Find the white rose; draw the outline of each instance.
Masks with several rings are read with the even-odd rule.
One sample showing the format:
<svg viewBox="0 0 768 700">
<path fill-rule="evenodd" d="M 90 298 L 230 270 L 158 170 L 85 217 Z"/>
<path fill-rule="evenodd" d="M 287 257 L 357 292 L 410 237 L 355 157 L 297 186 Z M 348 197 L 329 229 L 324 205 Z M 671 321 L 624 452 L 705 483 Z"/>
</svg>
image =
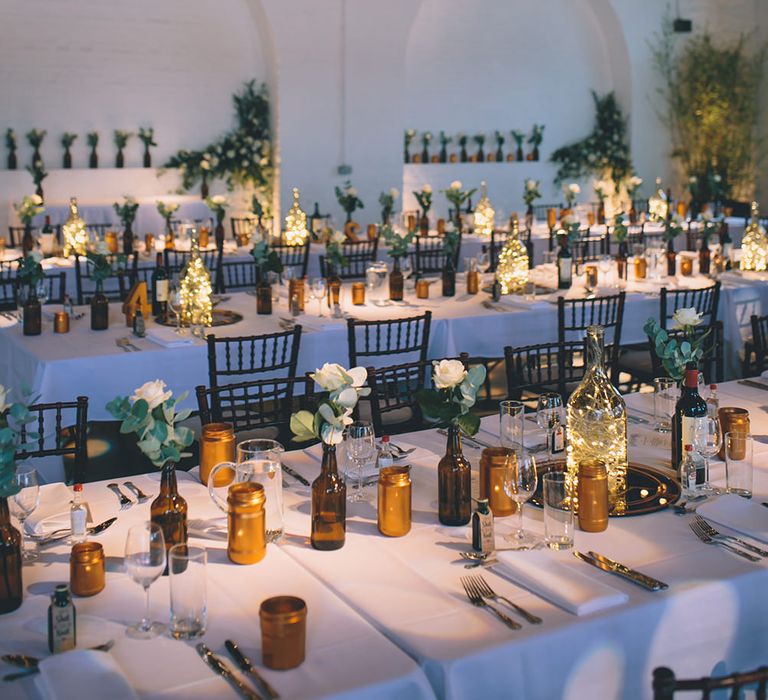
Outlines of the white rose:
<svg viewBox="0 0 768 700">
<path fill-rule="evenodd" d="M 427 184 L 424 184 L 422 188 L 422 192 L 431 194 L 432 193 L 432 189 L 431 185 Z"/>
<path fill-rule="evenodd" d="M 43 204 L 43 200 L 39 195 L 35 194 L 31 195 L 31 199 L 32 203 L 38 206 Z"/>
<path fill-rule="evenodd" d="M 8 398 L 9 390 L 0 384 L 0 414 L 4 413 L 8 409 L 9 405 Z"/>
<path fill-rule="evenodd" d="M 721 180 L 722 179 L 720 175 L 719 174 L 715 174 L 713 177 L 714 181 L 719 183 Z"/>
<path fill-rule="evenodd" d="M 104 240 L 100 240 L 95 243 L 94 250 L 97 254 L 102 255 L 108 255 L 110 252 L 108 244 Z"/>
<path fill-rule="evenodd" d="M 212 197 L 212 201 L 214 204 L 221 205 L 226 204 L 227 201 L 224 195 L 216 195 Z"/>
<path fill-rule="evenodd" d="M 143 399 L 148 403 L 150 411 L 172 397 L 172 392 L 166 389 L 166 385 L 164 381 L 158 379 L 146 383 L 137 389 L 131 397 L 133 402 Z"/>
<path fill-rule="evenodd" d="M 447 221 L 445 225 L 444 230 L 447 232 L 454 232 L 456 229 L 455 224 L 451 221 Z"/>
<path fill-rule="evenodd" d="M 569 190 L 572 194 L 576 194 L 576 195 L 580 194 L 581 190 L 579 185 L 575 183 L 573 183 L 569 185 Z"/>
<path fill-rule="evenodd" d="M 538 184 L 537 181 L 530 179 L 529 178 L 526 182 L 526 188 L 528 191 L 532 191 L 536 189 Z"/>
<path fill-rule="evenodd" d="M 346 239 L 346 235 L 341 231 L 336 230 L 332 234 L 330 240 L 334 243 L 343 243 Z"/>
<path fill-rule="evenodd" d="M 228 152 L 227 150 L 226 156 L 231 159 L 235 157 L 235 151 L 233 150 L 229 150 Z"/>
<path fill-rule="evenodd" d="M 688 308 L 681 308 L 676 311 L 673 316 L 674 326 L 675 329 L 681 329 L 687 326 L 696 326 L 700 324 L 702 320 L 702 314 L 698 313 L 694 307 Z"/>
<path fill-rule="evenodd" d="M 633 176 L 630 180 L 631 185 L 636 188 L 640 186 L 643 182 L 642 178 L 641 178 L 637 176 Z"/>
<path fill-rule="evenodd" d="M 336 416 L 332 408 L 328 404 L 322 403 L 318 411 L 323 419 L 321 427 L 321 439 L 326 444 L 333 445 L 337 445 L 343 442 L 345 428 L 353 422 L 351 409 L 346 409 L 342 415 Z"/>
<path fill-rule="evenodd" d="M 453 181 L 450 185 L 450 189 L 453 190 L 461 190 L 462 184 L 461 182 L 457 180 L 458 181 Z"/>
<path fill-rule="evenodd" d="M 464 367 L 463 363 L 458 360 L 442 360 L 433 362 L 433 380 L 434 384 L 437 389 L 450 389 L 461 384 L 467 375 L 467 371 Z"/>
<path fill-rule="evenodd" d="M 201 169 L 205 170 L 209 170 L 210 169 L 210 165 L 209 161 L 205 160 L 202 160 L 200 164 Z"/>
<path fill-rule="evenodd" d="M 349 196 L 355 197 L 357 196 L 357 192 L 356 188 L 352 187 L 348 187 L 346 190 L 346 194 Z"/>
<path fill-rule="evenodd" d="M 392 198 L 393 199 L 397 199 L 399 196 L 399 191 L 395 188 L 391 188 L 389 192 L 389 193 Z"/>
<path fill-rule="evenodd" d="M 311 376 L 314 380 L 323 390 L 331 392 L 348 385 L 347 374 L 341 366 L 335 363 L 325 363 L 322 367 L 316 370 Z"/>
<path fill-rule="evenodd" d="M 695 184 L 697 181 L 697 176 L 694 175 L 689 177 L 689 183 Z"/>
</svg>

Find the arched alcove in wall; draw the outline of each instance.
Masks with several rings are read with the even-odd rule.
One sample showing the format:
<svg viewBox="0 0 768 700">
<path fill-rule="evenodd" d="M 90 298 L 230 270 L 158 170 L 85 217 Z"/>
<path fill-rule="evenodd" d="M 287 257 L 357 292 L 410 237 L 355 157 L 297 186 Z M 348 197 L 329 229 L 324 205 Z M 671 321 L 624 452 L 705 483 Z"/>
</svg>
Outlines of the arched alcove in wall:
<svg viewBox="0 0 768 700">
<path fill-rule="evenodd" d="M 477 186 L 482 178 L 489 179 L 490 195 L 509 209 L 521 207 L 522 182 L 527 176 L 542 180 L 544 198 L 560 198 L 551 183 L 556 168 L 547 162 L 552 150 L 590 132 L 594 111 L 590 89 L 602 93 L 615 88 L 626 109 L 629 96 L 629 62 L 615 15 L 608 0 L 545 0 L 541 2 L 509 2 L 498 0 L 458 0 L 447 5 L 443 0 L 424 0 L 410 32 L 406 57 L 405 111 L 407 126 L 435 134 L 434 149 L 440 129 L 448 133 L 487 134 L 486 151 L 495 148 L 492 135 L 497 128 L 505 134 L 505 152 L 511 145 L 510 129 L 529 131 L 534 123 L 546 125 L 540 163 L 406 166 L 403 185 L 406 193 L 424 181 L 441 188 L 458 177 L 468 186 Z"/>
</svg>

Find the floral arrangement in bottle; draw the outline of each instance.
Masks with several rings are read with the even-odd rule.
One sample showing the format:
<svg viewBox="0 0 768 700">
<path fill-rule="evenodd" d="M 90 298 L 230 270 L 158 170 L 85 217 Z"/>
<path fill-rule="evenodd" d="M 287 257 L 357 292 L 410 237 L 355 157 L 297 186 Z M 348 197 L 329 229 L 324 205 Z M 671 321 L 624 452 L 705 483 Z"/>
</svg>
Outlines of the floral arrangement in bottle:
<svg viewBox="0 0 768 700">
<path fill-rule="evenodd" d="M 325 256 L 327 267 L 327 272 L 335 271 L 337 274 L 341 267 L 347 264 L 347 259 L 344 255 L 343 250 L 343 244 L 347 238 L 343 231 L 331 230 L 326 241 Z"/>
<path fill-rule="evenodd" d="M 345 221 L 349 222 L 352 220 L 352 216 L 355 210 L 364 208 L 364 205 L 358 196 L 357 191 L 348 180 L 344 185 L 343 189 L 338 186 L 335 187 L 335 193 L 339 204 L 345 212 L 347 217 Z"/>
<path fill-rule="evenodd" d="M 5 132 L 5 144 L 8 151 L 7 164 L 8 169 L 15 170 L 17 165 L 17 159 L 16 155 L 17 145 L 17 138 L 13 129 L 7 128 Z"/>
<path fill-rule="evenodd" d="M 539 147 L 542 142 L 545 125 L 534 124 L 530 135 L 527 142 L 532 146 L 531 157 L 532 161 L 539 161 Z"/>
<path fill-rule="evenodd" d="M 17 279 L 21 286 L 25 291 L 24 295 L 28 297 L 35 295 L 40 284 L 44 279 L 44 272 L 41 264 L 42 256 L 39 252 L 33 251 L 17 260 Z"/>
<path fill-rule="evenodd" d="M 118 129 L 113 131 L 113 139 L 117 150 L 115 166 L 118 168 L 124 167 L 124 157 L 123 150 L 126 146 L 128 141 L 133 135 L 130 131 L 122 130 Z"/>
<path fill-rule="evenodd" d="M 625 188 L 629 197 L 633 199 L 643 182 L 643 179 L 636 175 L 633 175 L 625 180 Z"/>
<path fill-rule="evenodd" d="M 156 467 L 161 468 L 168 462 L 178 463 L 181 459 L 192 455 L 182 451 L 191 445 L 194 437 L 191 429 L 177 425 L 191 414 L 191 409 L 176 410 L 178 405 L 184 400 L 188 392 L 184 392 L 176 399 L 162 380 L 157 379 L 146 383 L 135 390 L 131 398 L 118 396 L 106 405 L 106 410 L 117 419 L 122 421 L 120 428 L 122 434 L 135 433 L 138 437 L 138 447 Z"/>
<path fill-rule="evenodd" d="M 613 228 L 613 234 L 617 243 L 621 246 L 627 242 L 629 233 L 628 228 L 624 222 L 624 212 L 619 212 L 614 215 Z"/>
<path fill-rule="evenodd" d="M 303 442 L 317 438 L 327 445 L 339 445 L 343 440 L 345 428 L 353 422 L 352 413 L 359 399 L 370 394 L 370 388 L 363 387 L 367 374 L 364 367 L 356 367 L 348 370 L 336 363 L 326 363 L 309 376 L 327 393 L 329 398 L 323 400 L 315 413 L 305 410 L 292 414 L 290 424 L 296 442 Z"/>
<path fill-rule="evenodd" d="M 452 221 L 448 221 L 445 226 L 443 237 L 443 250 L 444 254 L 453 260 L 455 257 L 459 246 L 460 238 L 459 231 Z"/>
<path fill-rule="evenodd" d="M 97 283 L 97 287 L 114 274 L 113 268 L 109 258 L 103 253 L 88 251 L 86 254 L 87 261 L 91 268 L 90 273 L 90 277 Z M 121 269 L 124 267 L 125 259 L 123 256 L 116 256 L 115 261 L 118 268 Z"/>
<path fill-rule="evenodd" d="M 439 158 L 441 163 L 444 163 L 448 161 L 447 147 L 452 140 L 452 137 L 448 135 L 443 131 L 441 129 L 439 136 L 441 146 Z"/>
<path fill-rule="evenodd" d="M 65 132 L 60 137 L 61 146 L 64 150 L 63 159 L 63 169 L 69 169 L 72 167 L 72 158 L 70 150 L 74 142 L 78 137 L 77 133 Z"/>
<path fill-rule="evenodd" d="M 673 330 L 681 330 L 685 340 L 670 337 L 667 331 L 663 329 L 656 318 L 650 317 L 646 322 L 643 329 L 653 345 L 656 354 L 669 376 L 679 382 L 683 380 L 687 363 L 698 365 L 706 353 L 703 345 L 704 341 L 711 331 L 710 328 L 702 333 L 697 332 L 697 328 L 702 322 L 702 315 L 693 307 L 677 309 L 673 316 Z"/>
<path fill-rule="evenodd" d="M 381 228 L 381 234 L 388 248 L 389 256 L 396 260 L 409 254 L 409 245 L 412 243 L 415 233 L 402 227 L 395 227 L 388 225 Z"/>
<path fill-rule="evenodd" d="M 280 257 L 277 252 L 272 250 L 266 237 L 260 236 L 256 241 L 251 251 L 251 254 L 255 261 L 260 273 L 260 278 L 270 271 L 279 274 L 284 270 Z"/>
<path fill-rule="evenodd" d="M 213 214 L 216 220 L 216 225 L 218 226 L 222 225 L 226 214 L 226 211 L 229 206 L 229 202 L 224 195 L 215 195 L 212 197 L 205 198 L 205 203 Z"/>
<path fill-rule="evenodd" d="M 477 145 L 478 148 L 476 156 L 478 162 L 483 162 L 485 159 L 483 147 L 486 139 L 486 135 L 482 133 L 474 135 L 473 139 Z"/>
<path fill-rule="evenodd" d="M 461 132 L 456 137 L 457 142 L 460 147 L 460 162 L 466 162 L 468 159 L 466 147 L 468 141 L 468 137 L 465 133 Z"/>
<path fill-rule="evenodd" d="M 413 194 L 417 201 L 422 211 L 422 218 L 427 217 L 432 204 L 432 193 L 433 195 L 432 187 L 428 184 L 424 184 L 420 191 L 414 191 Z"/>
<path fill-rule="evenodd" d="M 539 189 L 540 185 L 540 180 L 529 179 L 525 180 L 523 195 L 523 200 L 527 207 L 531 207 L 536 200 L 541 198 L 541 194 Z"/>
<path fill-rule="evenodd" d="M 379 197 L 379 203 L 381 206 L 381 210 L 382 224 L 384 225 L 388 224 L 393 214 L 395 201 L 399 196 L 399 191 L 395 188 L 391 188 L 386 192 L 382 192 Z"/>
<path fill-rule="evenodd" d="M 422 146 L 422 151 L 421 158 L 423 163 L 429 162 L 429 145 L 433 137 L 432 133 L 429 131 L 425 131 L 427 132 L 422 132 L 421 138 Z"/>
<path fill-rule="evenodd" d="M 448 200 L 453 206 L 456 217 L 460 212 L 462 207 L 476 191 L 476 187 L 470 190 L 463 190 L 461 181 L 456 180 L 451 183 L 448 189 L 442 191 Z"/>
<path fill-rule="evenodd" d="M 683 233 L 683 219 L 679 214 L 668 211 L 663 223 L 664 223 L 663 239 L 668 243 L 671 243 L 678 236 Z"/>
<path fill-rule="evenodd" d="M 26 133 L 27 142 L 34 148 L 31 164 L 32 169 L 43 169 L 43 162 L 39 150 L 48 131 L 37 129 L 33 129 Z"/>
<path fill-rule="evenodd" d="M 710 211 L 706 210 L 700 214 L 699 219 L 701 223 L 700 235 L 703 245 L 707 245 L 712 235 L 718 232 L 722 224 L 722 218 L 718 217 L 714 217 Z"/>
<path fill-rule="evenodd" d="M 95 131 L 86 133 L 86 142 L 91 151 L 89 158 L 89 168 L 98 168 L 98 156 L 96 150 L 99 140 L 99 133 Z"/>
<path fill-rule="evenodd" d="M 38 194 L 24 196 L 20 203 L 14 203 L 13 206 L 21 222 L 25 227 L 30 225 L 35 217 L 42 214 L 45 211 L 42 199 Z"/>
<path fill-rule="evenodd" d="M 124 228 L 127 230 L 131 229 L 136 216 L 139 204 L 133 197 L 125 196 L 123 204 L 114 203 L 113 207 Z"/>
<path fill-rule="evenodd" d="M 404 131 L 404 162 L 409 164 L 410 160 L 410 153 L 409 149 L 412 142 L 416 135 L 416 130 L 411 128 Z"/>
<path fill-rule="evenodd" d="M 610 196 L 610 193 L 613 188 L 612 183 L 602 180 L 596 180 L 593 185 L 593 190 L 598 199 L 600 203 L 604 203 L 607 197 Z"/>
<path fill-rule="evenodd" d="M 139 127 L 137 135 L 144 147 L 143 166 L 146 168 L 151 167 L 151 159 L 150 148 L 158 146 L 154 139 L 154 128 L 150 127 Z"/>
<path fill-rule="evenodd" d="M 476 401 L 477 392 L 485 380 L 487 372 L 483 366 L 477 366 L 466 369 L 461 361 L 447 359 L 433 362 L 433 372 L 432 379 L 434 388 L 426 388 L 418 390 L 415 395 L 425 417 L 443 427 L 457 426 L 464 434 L 473 435 L 479 430 L 480 418 L 470 411 Z"/>
<path fill-rule="evenodd" d="M 159 214 L 165 221 L 166 230 L 171 230 L 171 220 L 178 209 L 180 205 L 177 203 L 166 203 L 162 201 L 156 201 L 156 207 Z"/>
<path fill-rule="evenodd" d="M 516 144 L 516 160 L 520 161 L 524 160 L 523 145 L 526 136 L 525 133 L 519 130 L 511 130 L 511 135 Z"/>
<path fill-rule="evenodd" d="M 505 142 L 505 137 L 501 131 L 496 130 L 494 136 L 495 136 L 496 146 L 495 161 L 499 162 L 503 161 L 503 146 Z"/>
<path fill-rule="evenodd" d="M 16 463 L 16 453 L 28 448 L 28 444 L 22 440 L 22 432 L 25 426 L 29 424 L 34 420 L 29 411 L 27 397 L 23 401 L 9 402 L 10 390 L 0 384 L 0 498 L 9 498 L 19 492 L 19 486 L 15 483 Z M 35 433 L 25 431 L 27 441 L 38 438 Z"/>
<path fill-rule="evenodd" d="M 566 202 L 566 208 L 572 209 L 576 201 L 577 196 L 581 193 L 580 186 L 576 183 L 569 183 L 564 185 L 562 189 Z"/>
</svg>

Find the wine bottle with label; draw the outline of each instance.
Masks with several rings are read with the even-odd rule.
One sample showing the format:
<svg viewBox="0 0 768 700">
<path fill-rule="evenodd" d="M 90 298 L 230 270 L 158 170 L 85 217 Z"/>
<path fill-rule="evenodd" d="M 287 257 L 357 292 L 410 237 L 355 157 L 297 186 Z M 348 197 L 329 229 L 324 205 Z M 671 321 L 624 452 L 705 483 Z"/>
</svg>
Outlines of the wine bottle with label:
<svg viewBox="0 0 768 700">
<path fill-rule="evenodd" d="M 558 282 L 558 289 L 570 289 L 572 285 L 572 278 L 573 258 L 568 243 L 568 239 L 567 235 L 560 235 L 560 247 L 557 258 Z"/>
<path fill-rule="evenodd" d="M 164 265 L 162 252 L 158 252 L 156 258 L 156 266 L 152 274 L 152 312 L 154 316 L 164 318 L 167 313 L 167 307 L 169 288 L 169 282 L 167 272 Z"/>
<path fill-rule="evenodd" d="M 696 445 L 696 433 L 698 425 L 706 419 L 707 413 L 707 404 L 698 391 L 698 370 L 690 364 L 685 372 L 683 386 L 680 397 L 676 405 L 672 423 L 672 446 L 671 463 L 674 469 L 683 461 L 685 444 Z M 703 484 L 706 478 L 704 473 L 697 474 L 697 484 Z"/>
</svg>

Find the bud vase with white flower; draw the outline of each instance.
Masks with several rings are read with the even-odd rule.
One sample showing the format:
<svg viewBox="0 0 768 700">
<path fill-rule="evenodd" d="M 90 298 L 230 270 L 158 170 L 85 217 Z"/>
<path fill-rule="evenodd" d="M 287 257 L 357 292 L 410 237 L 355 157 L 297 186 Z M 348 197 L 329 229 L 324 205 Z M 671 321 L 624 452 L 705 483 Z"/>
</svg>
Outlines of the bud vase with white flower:
<svg viewBox="0 0 768 700">
<path fill-rule="evenodd" d="M 257 267 L 258 273 L 256 288 L 257 314 L 268 315 L 272 314 L 272 288 L 269 274 L 279 275 L 284 269 L 278 253 L 270 248 L 267 237 L 262 235 L 257 229 L 257 238 L 251 252 Z"/>
<path fill-rule="evenodd" d="M 423 234 L 427 234 L 429 229 L 429 211 L 432 205 L 432 187 L 428 184 L 424 184 L 420 191 L 414 191 L 413 194 L 417 201 L 419 206 L 422 210 L 422 214 L 419 221 L 419 228 Z"/>
<path fill-rule="evenodd" d="M 358 196 L 356 188 L 352 186 L 351 181 L 346 181 L 343 191 L 339 186 L 335 186 L 335 193 L 339 204 L 346 213 L 346 224 L 352 222 L 352 216 L 355 210 L 364 208 L 364 204 Z"/>
<path fill-rule="evenodd" d="M 429 145 L 433 137 L 432 133 L 428 131 L 422 132 L 421 137 L 422 145 L 421 162 L 425 164 L 429 163 L 430 159 L 429 154 Z"/>
<path fill-rule="evenodd" d="M 439 154 L 439 163 L 448 163 L 448 157 L 447 148 L 453 137 L 448 136 L 444 131 L 440 131 L 439 138 L 441 146 Z"/>
<path fill-rule="evenodd" d="M 216 223 L 215 234 L 216 245 L 218 250 L 222 252 L 225 236 L 225 232 L 223 223 L 229 203 L 227 199 L 222 195 L 214 195 L 216 196 L 206 198 L 205 203 L 214 215 Z"/>
<path fill-rule="evenodd" d="M 399 196 L 399 191 L 395 188 L 390 188 L 388 192 L 382 192 L 379 197 L 379 203 L 382 207 L 381 212 L 381 221 L 383 227 L 389 225 L 393 214 L 395 201 Z"/>
<path fill-rule="evenodd" d="M 415 395 L 424 417 L 448 430 L 446 453 L 438 463 L 438 486 L 439 520 L 443 525 L 458 526 L 467 524 L 471 516 L 471 465 L 462 452 L 461 433 L 475 435 L 480 425 L 480 418 L 469 410 L 475 405 L 478 390 L 486 379 L 486 369 L 480 365 L 467 370 L 460 360 L 441 360 L 433 362 L 433 389 L 420 389 Z"/>
<path fill-rule="evenodd" d="M 187 503 L 178 492 L 176 466 L 181 459 L 191 454 L 182 451 L 193 443 L 193 432 L 188 428 L 177 424 L 190 416 L 190 409 L 177 410 L 177 406 L 187 395 L 187 391 L 175 398 L 164 382 L 158 379 L 146 383 L 137 389 L 131 397 L 117 397 L 106 406 L 106 410 L 117 419 L 122 421 L 120 432 L 124 434 L 135 433 L 138 437 L 138 447 L 154 466 L 162 469 L 160 493 L 150 506 L 151 521 L 162 529 L 167 553 L 174 544 L 187 544 Z"/>
<path fill-rule="evenodd" d="M 413 240 L 415 232 L 403 228 L 387 225 L 381 228 L 381 234 L 388 248 L 389 255 L 393 260 L 393 268 L 389 275 L 389 294 L 390 300 L 397 301 L 402 301 L 404 293 L 404 277 L 401 270 L 401 259 L 409 254 L 409 246 Z"/>
<path fill-rule="evenodd" d="M 511 135 L 516 144 L 515 160 L 519 161 L 523 161 L 525 158 L 523 148 L 523 143 L 525 139 L 526 135 L 522 131 L 518 130 L 511 130 Z"/>
<path fill-rule="evenodd" d="M 22 307 L 23 335 L 33 336 L 41 334 L 42 324 L 42 312 L 39 297 L 44 291 L 45 282 L 43 269 L 41 263 L 42 257 L 40 253 L 34 251 L 18 259 L 17 278 L 19 285 L 18 291 Z"/>
<path fill-rule="evenodd" d="M 458 232 L 462 231 L 462 222 L 461 213 L 462 207 L 476 191 L 476 187 L 470 190 L 463 190 L 461 182 L 457 180 L 451 183 L 448 189 L 442 191 L 450 203 L 453 205 L 452 218 Z"/>
<path fill-rule="evenodd" d="M 133 238 L 134 236 L 132 228 L 137 212 L 139 205 L 137 201 L 132 197 L 126 196 L 123 204 L 114 203 L 114 209 L 123 226 L 123 251 L 125 255 L 131 255 L 133 252 Z"/>
<path fill-rule="evenodd" d="M 563 185 L 563 194 L 566 201 L 566 205 L 565 210 L 561 212 L 561 216 L 567 215 L 574 208 L 577 196 L 581 193 L 580 186 L 576 183 L 571 183 Z"/>
<path fill-rule="evenodd" d="M 410 149 L 410 145 L 414 138 L 416 134 L 416 130 L 412 129 L 407 129 L 404 133 L 404 163 L 411 163 Z"/>
<path fill-rule="evenodd" d="M 534 210 L 533 205 L 536 200 L 542 197 L 539 189 L 540 185 L 540 181 L 529 178 L 525 182 L 523 195 L 523 199 L 526 206 L 526 215 L 525 219 L 526 223 L 526 228 L 531 229 L 534 221 Z"/>
<path fill-rule="evenodd" d="M 16 212 L 18 217 L 24 228 L 24 232 L 22 240 L 22 251 L 26 254 L 32 251 L 35 246 L 35 240 L 32 234 L 32 223 L 34 218 L 42 214 L 45 210 L 42 197 L 37 194 L 29 195 L 23 197 L 21 203 L 14 203 L 13 207 Z"/>
<path fill-rule="evenodd" d="M 5 144 L 8 151 L 7 161 L 6 162 L 8 170 L 16 170 L 17 166 L 17 157 L 16 153 L 17 147 L 17 138 L 15 133 L 12 128 L 7 128 L 5 134 Z"/>
<path fill-rule="evenodd" d="M 174 214 L 178 211 L 180 205 L 177 203 L 167 203 L 160 201 L 156 201 L 156 208 L 158 213 L 165 220 L 165 249 L 174 249 L 174 235 L 171 222 Z"/>
<path fill-rule="evenodd" d="M 673 315 L 673 330 L 682 331 L 683 340 L 670 336 L 668 332 L 661 327 L 658 320 L 654 318 L 648 318 L 643 329 L 650 341 L 653 351 L 670 377 L 681 383 L 688 366 L 698 367 L 704 357 L 708 354 L 709 350 L 704 347 L 704 342 L 711 332 L 711 328 L 701 332 L 696 329 L 702 324 L 702 315 L 694 307 L 677 309 Z"/>
<path fill-rule="evenodd" d="M 295 441 L 304 442 L 318 438 L 323 444 L 323 453 L 320 476 L 312 483 L 311 510 L 311 545 L 319 550 L 334 550 L 343 547 L 345 541 L 346 519 L 346 485 L 338 473 L 335 447 L 343 441 L 345 428 L 353 422 L 352 413 L 360 397 L 370 394 L 370 389 L 363 387 L 367 375 L 364 367 L 356 367 L 348 370 L 337 364 L 327 363 L 310 375 L 323 391 L 328 392 L 328 397 L 321 401 L 315 413 L 305 410 L 292 414 L 290 425 Z"/>
</svg>

